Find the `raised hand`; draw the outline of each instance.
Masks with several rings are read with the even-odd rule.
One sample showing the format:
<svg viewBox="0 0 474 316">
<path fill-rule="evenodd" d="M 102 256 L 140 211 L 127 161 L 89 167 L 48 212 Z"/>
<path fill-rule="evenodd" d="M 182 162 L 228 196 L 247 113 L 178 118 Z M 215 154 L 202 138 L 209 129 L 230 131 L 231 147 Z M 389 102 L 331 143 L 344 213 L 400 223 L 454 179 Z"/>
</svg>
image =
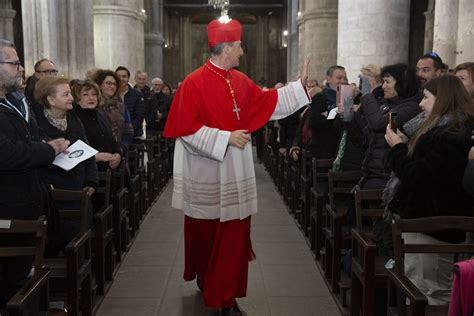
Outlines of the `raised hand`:
<svg viewBox="0 0 474 316">
<path fill-rule="evenodd" d="M 305 60 L 303 64 L 303 67 L 302 72 L 300 77 L 303 85 L 306 87 L 307 86 L 308 74 L 308 68 L 310 61 L 310 59 L 309 58 L 305 58 Z"/>
</svg>

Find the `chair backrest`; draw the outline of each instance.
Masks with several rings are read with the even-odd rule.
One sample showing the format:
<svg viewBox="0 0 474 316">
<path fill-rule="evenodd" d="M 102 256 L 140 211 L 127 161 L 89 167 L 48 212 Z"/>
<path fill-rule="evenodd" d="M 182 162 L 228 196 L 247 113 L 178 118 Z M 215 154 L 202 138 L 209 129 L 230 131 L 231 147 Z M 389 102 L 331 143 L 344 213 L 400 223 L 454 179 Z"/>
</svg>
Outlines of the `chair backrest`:
<svg viewBox="0 0 474 316">
<path fill-rule="evenodd" d="M 392 216 L 392 236 L 394 244 L 394 251 L 397 269 L 403 274 L 404 268 L 404 255 L 407 253 L 426 253 L 449 254 L 474 254 L 474 241 L 469 241 L 464 243 L 454 244 L 447 243 L 439 244 L 406 244 L 402 238 L 402 233 L 433 233 L 445 231 L 455 231 L 467 233 L 474 232 L 474 217 L 456 216 L 445 216 L 429 217 L 413 219 L 400 219 L 398 215 Z"/>
<path fill-rule="evenodd" d="M 334 159 L 320 159 L 312 158 L 312 163 L 311 161 L 312 169 L 313 187 L 317 190 L 319 189 L 317 184 L 326 183 L 328 180 L 328 171 L 333 167 Z"/>
<path fill-rule="evenodd" d="M 42 216 L 35 220 L 0 219 L 0 237 L 4 241 L 7 235 L 14 237 L 13 245 L 8 245 L 8 243 L 3 243 L 0 246 L 0 257 L 11 257 L 34 256 L 34 264 L 35 272 L 33 278 L 34 282 L 39 277 L 42 265 L 44 251 L 47 235 L 47 221 L 45 216 Z"/>
<path fill-rule="evenodd" d="M 312 167 L 311 169 L 312 163 L 312 159 L 309 152 L 305 150 L 303 150 L 300 162 L 300 165 L 301 175 L 303 175 L 307 176 L 311 178 L 312 177 L 311 172 L 312 174 Z"/>
<path fill-rule="evenodd" d="M 85 232 L 88 228 L 89 218 L 89 212 L 90 196 L 88 192 L 88 189 L 84 188 L 83 190 L 79 191 L 57 189 L 53 189 L 52 192 L 53 199 L 56 201 L 73 201 L 78 202 L 79 208 L 77 209 L 58 209 L 60 219 L 75 219 L 80 221 L 80 228 L 79 233 L 81 234 Z"/>
<path fill-rule="evenodd" d="M 361 189 L 357 186 L 354 190 L 357 231 L 362 232 L 363 230 L 364 218 L 369 218 L 373 219 L 382 217 L 384 213 L 384 209 L 381 205 L 382 203 L 383 189 Z"/>
<path fill-rule="evenodd" d="M 94 195 L 99 195 L 103 196 L 104 205 L 106 206 L 110 204 L 111 183 L 112 179 L 112 173 L 110 169 L 107 169 L 109 170 L 99 172 L 98 174 L 99 180 L 99 184 L 96 188 L 96 193 L 95 191 Z"/>
<path fill-rule="evenodd" d="M 334 206 L 335 201 L 338 196 L 349 196 L 353 193 L 353 188 L 361 178 L 362 174 L 360 170 L 354 171 L 338 171 L 328 170 L 328 185 L 329 205 Z"/>
</svg>

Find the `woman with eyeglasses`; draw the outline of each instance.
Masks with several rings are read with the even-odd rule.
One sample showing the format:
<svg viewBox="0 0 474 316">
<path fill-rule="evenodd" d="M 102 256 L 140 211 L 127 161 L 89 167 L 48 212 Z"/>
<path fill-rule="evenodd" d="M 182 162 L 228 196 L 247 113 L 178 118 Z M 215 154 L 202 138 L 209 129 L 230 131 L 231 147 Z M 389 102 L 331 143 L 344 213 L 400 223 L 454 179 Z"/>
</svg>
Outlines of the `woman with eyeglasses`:
<svg viewBox="0 0 474 316">
<path fill-rule="evenodd" d="M 468 160 L 468 154 L 471 148 L 471 132 L 474 125 L 474 110 L 471 99 L 460 79 L 453 75 L 447 75 L 429 80 L 424 86 L 423 99 L 420 103 L 422 111 L 422 119 L 415 133 L 410 139 L 399 132 L 395 132 L 387 125 L 385 139 L 391 148 L 388 153 L 388 163 L 400 182 L 388 207 L 391 212 L 398 214 L 403 218 L 417 218 L 439 216 L 472 216 L 472 199 L 462 186 L 462 179 Z M 437 254 L 407 254 L 405 258 L 405 274 L 427 297 L 430 305 L 444 305 L 449 302 L 450 294 L 453 256 Z M 406 233 L 403 237 L 406 243 L 431 243 L 435 244 L 462 243 L 467 235 L 454 231 L 445 231 L 437 234 Z"/>
<path fill-rule="evenodd" d="M 44 77 L 36 85 L 34 97 L 42 107 L 42 109 L 37 108 L 36 113 L 36 119 L 39 127 L 48 138 L 52 139 L 63 138 L 69 140 L 72 145 L 79 140 L 87 143 L 87 138 L 82 123 L 73 111 L 73 100 L 69 83 L 69 79 L 61 77 Z M 72 190 L 79 191 L 87 188 L 91 196 L 94 192 L 98 182 L 98 175 L 96 162 L 94 157 L 92 157 L 75 166 L 69 172 L 52 164 L 45 172 L 45 182 L 58 189 Z M 80 222 L 76 220 L 71 220 L 61 219 L 59 234 L 55 244 L 50 244 L 51 256 L 60 250 L 64 250 L 65 245 L 79 232 L 80 226 Z M 56 202 L 57 209 L 78 209 L 79 207 L 76 202 L 64 201 Z M 89 213 L 92 214 L 92 208 Z"/>
<path fill-rule="evenodd" d="M 118 85 L 120 81 L 117 75 L 114 71 L 108 70 L 98 69 L 91 76 L 93 81 L 99 86 L 103 99 L 99 107 L 99 111 L 104 114 L 111 126 L 112 135 L 114 139 L 121 147 L 122 152 L 125 158 L 127 150 L 133 139 L 133 128 L 129 112 L 120 100 L 119 95 Z"/>
<path fill-rule="evenodd" d="M 113 139 L 111 126 L 103 114 L 98 111 L 97 108 L 101 100 L 101 93 L 99 87 L 95 82 L 87 80 L 73 80 L 70 84 L 74 102 L 73 107 L 75 112 L 83 124 L 89 144 L 94 148 L 99 151 L 95 156 L 99 171 L 104 171 L 110 168 L 113 170 L 119 166 L 122 158 L 120 145 Z"/>
</svg>

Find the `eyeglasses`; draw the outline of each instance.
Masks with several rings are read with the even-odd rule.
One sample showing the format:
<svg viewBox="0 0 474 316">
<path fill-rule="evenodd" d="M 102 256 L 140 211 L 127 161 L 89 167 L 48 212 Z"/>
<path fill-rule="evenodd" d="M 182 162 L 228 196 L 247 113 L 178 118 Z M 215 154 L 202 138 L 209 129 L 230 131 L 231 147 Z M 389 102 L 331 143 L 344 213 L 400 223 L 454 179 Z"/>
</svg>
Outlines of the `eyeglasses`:
<svg viewBox="0 0 474 316">
<path fill-rule="evenodd" d="M 17 72 L 20 68 L 20 66 L 22 66 L 21 62 L 18 60 L 14 61 L 0 61 L 0 64 L 9 64 L 15 66 L 16 66 Z"/>
<path fill-rule="evenodd" d="M 117 86 L 117 83 L 115 82 L 108 81 L 104 82 L 106 84 L 104 85 L 111 86 Z"/>
<path fill-rule="evenodd" d="M 55 76 L 59 73 L 59 71 L 55 69 L 50 69 L 52 70 L 48 70 L 36 71 L 38 73 L 42 73 L 50 75 Z"/>
</svg>

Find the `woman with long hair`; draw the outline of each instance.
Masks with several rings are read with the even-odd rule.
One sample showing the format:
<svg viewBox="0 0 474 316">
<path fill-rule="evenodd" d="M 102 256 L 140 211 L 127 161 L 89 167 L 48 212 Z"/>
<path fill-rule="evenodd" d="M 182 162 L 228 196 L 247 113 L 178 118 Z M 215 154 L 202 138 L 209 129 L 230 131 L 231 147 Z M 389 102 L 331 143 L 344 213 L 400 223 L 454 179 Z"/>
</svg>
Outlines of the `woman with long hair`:
<svg viewBox="0 0 474 316">
<path fill-rule="evenodd" d="M 462 179 L 468 160 L 468 154 L 471 147 L 471 132 L 474 125 L 474 109 L 471 102 L 471 98 L 458 77 L 451 75 L 446 75 L 428 81 L 424 86 L 423 99 L 420 104 L 423 114 L 422 120 L 415 133 L 410 140 L 400 132 L 395 132 L 387 125 L 385 137 L 391 148 L 388 154 L 387 161 L 400 182 L 395 194 L 388 207 L 391 212 L 399 214 L 403 218 L 416 218 L 438 216 L 472 216 L 472 199 L 462 186 Z M 430 305 L 443 305 L 448 303 L 450 298 L 451 275 L 453 256 L 433 254 L 410 254 L 405 256 L 405 271 L 408 278 L 427 296 Z M 407 243 L 462 243 L 466 236 L 457 232 L 445 231 L 437 234 L 406 233 L 403 237 Z"/>
</svg>

